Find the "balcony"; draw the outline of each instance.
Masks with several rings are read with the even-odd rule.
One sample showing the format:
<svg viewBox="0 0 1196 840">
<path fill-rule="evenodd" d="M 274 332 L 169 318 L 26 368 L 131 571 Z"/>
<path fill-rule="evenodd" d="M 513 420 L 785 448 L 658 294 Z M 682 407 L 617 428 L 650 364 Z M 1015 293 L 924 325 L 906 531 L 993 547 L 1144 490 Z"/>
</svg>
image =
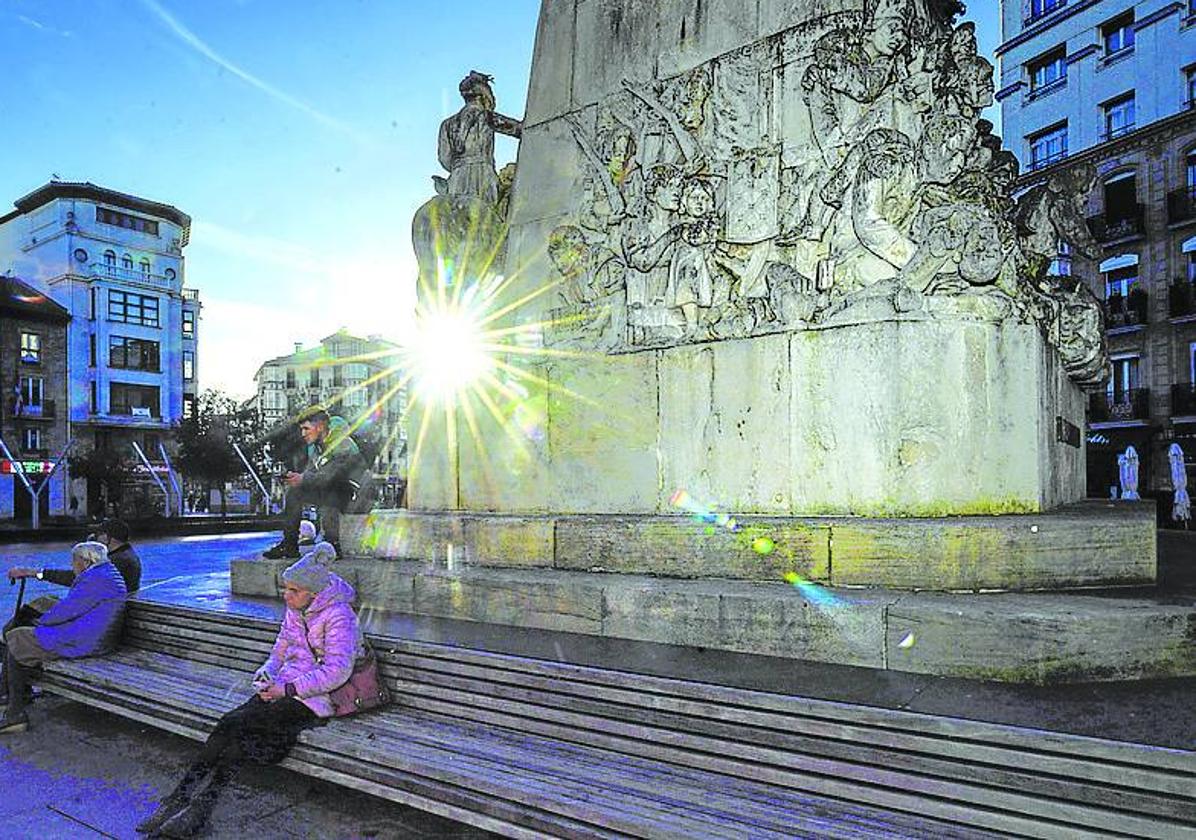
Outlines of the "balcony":
<svg viewBox="0 0 1196 840">
<path fill-rule="evenodd" d="M 1126 135 L 1133 132 L 1136 128 L 1136 123 L 1132 122 L 1114 128 L 1110 128 L 1099 136 L 1099 142 L 1104 143 Z"/>
<path fill-rule="evenodd" d="M 1149 388 L 1135 388 L 1115 395 L 1107 392 L 1091 394 L 1088 409 L 1088 420 L 1090 424 L 1103 423 L 1128 423 L 1148 420 L 1150 415 L 1149 408 Z"/>
<path fill-rule="evenodd" d="M 1068 152 L 1065 148 L 1064 150 L 1051 154 L 1038 157 L 1032 159 L 1029 166 L 1029 171 L 1036 171 L 1047 167 L 1064 160 L 1068 157 Z"/>
<path fill-rule="evenodd" d="M 124 267 L 106 263 L 97 262 L 90 265 L 91 276 L 101 278 L 118 280 L 128 282 L 148 283 L 163 286 L 169 286 L 172 281 L 163 275 L 145 272 L 135 267 Z"/>
<path fill-rule="evenodd" d="M 1169 288 L 1169 317 L 1173 319 L 1185 318 L 1196 316 L 1196 282 L 1185 278 L 1177 278 Z"/>
<path fill-rule="evenodd" d="M 38 405 L 31 405 L 25 404 L 21 405 L 19 411 L 14 412 L 14 416 L 27 419 L 54 419 L 56 416 L 56 404 L 54 400 L 44 400 Z"/>
<path fill-rule="evenodd" d="M 1144 207 L 1140 202 L 1113 214 L 1102 214 L 1088 218 L 1088 225 L 1095 239 L 1102 243 L 1109 243 L 1125 239 L 1142 236 L 1145 228 L 1144 221 Z"/>
<path fill-rule="evenodd" d="M 1168 224 L 1173 225 L 1196 220 L 1196 187 L 1189 187 L 1172 191 L 1167 196 L 1167 204 Z"/>
<path fill-rule="evenodd" d="M 1147 293 L 1135 287 L 1127 297 L 1117 294 L 1110 296 L 1105 302 L 1105 325 L 1107 330 L 1112 330 L 1141 327 L 1148 323 L 1149 302 Z"/>
<path fill-rule="evenodd" d="M 181 293 L 184 301 L 199 301 L 199 291 L 196 289 L 184 288 Z"/>
<path fill-rule="evenodd" d="M 1196 415 L 1196 385 L 1189 383 L 1179 383 L 1171 385 L 1171 416 L 1189 416 Z"/>
</svg>

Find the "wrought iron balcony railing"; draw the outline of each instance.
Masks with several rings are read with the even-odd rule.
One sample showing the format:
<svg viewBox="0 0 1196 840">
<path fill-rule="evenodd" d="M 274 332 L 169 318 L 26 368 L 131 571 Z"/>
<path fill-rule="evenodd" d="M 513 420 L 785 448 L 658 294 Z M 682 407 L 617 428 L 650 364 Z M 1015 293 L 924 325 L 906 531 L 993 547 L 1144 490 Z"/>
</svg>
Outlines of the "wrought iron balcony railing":
<svg viewBox="0 0 1196 840">
<path fill-rule="evenodd" d="M 1102 214 L 1089 217 L 1088 224 L 1093 236 L 1100 242 L 1105 243 L 1142 235 L 1145 229 L 1144 220 L 1144 206 L 1140 203 L 1114 214 Z"/>
<path fill-rule="evenodd" d="M 1196 415 L 1196 385 L 1189 383 L 1179 383 L 1171 385 L 1171 416 L 1183 416 Z"/>
<path fill-rule="evenodd" d="M 1147 293 L 1136 287 L 1126 298 L 1121 295 L 1112 295 L 1105 301 L 1105 321 L 1107 329 L 1114 329 L 1139 326 L 1145 325 L 1148 321 L 1149 309 L 1149 301 Z"/>
<path fill-rule="evenodd" d="M 1149 388 L 1136 388 L 1114 394 L 1108 392 L 1091 394 L 1088 417 L 1090 423 L 1148 420 L 1150 415 L 1149 406 Z"/>
<path fill-rule="evenodd" d="M 14 414 L 22 418 L 28 418 L 35 419 L 39 418 L 48 419 L 52 419 L 56 417 L 56 404 L 54 400 L 44 400 L 39 404 L 34 405 L 22 403 Z"/>
</svg>

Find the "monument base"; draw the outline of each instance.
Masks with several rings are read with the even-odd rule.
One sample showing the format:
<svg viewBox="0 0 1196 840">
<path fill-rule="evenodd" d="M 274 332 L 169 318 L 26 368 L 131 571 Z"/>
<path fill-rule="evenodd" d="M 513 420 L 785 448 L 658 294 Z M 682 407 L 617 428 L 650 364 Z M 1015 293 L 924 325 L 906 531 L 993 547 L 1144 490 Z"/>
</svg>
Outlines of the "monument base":
<svg viewBox="0 0 1196 840">
<path fill-rule="evenodd" d="M 1190 642 L 1196 607 L 1164 604 L 1146 597 L 1045 593 L 911 593 L 888 589 L 838 589 L 802 584 L 683 579 L 547 569 L 502 569 L 353 557 L 338 562 L 335 570 L 357 588 L 362 609 L 382 608 L 419 615 L 767 655 L 906 672 L 1027 683 L 1044 683 L 1140 679 L 1196 675 L 1196 649 Z M 232 562 L 232 590 L 239 595 L 277 596 L 277 576 L 288 561 L 240 560 Z"/>
</svg>

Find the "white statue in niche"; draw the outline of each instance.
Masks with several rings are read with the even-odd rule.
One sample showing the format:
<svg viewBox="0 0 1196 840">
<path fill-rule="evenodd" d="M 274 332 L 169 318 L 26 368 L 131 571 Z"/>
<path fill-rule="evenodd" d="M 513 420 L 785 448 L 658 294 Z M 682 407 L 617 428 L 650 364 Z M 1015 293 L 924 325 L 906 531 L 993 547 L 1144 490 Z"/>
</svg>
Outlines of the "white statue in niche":
<svg viewBox="0 0 1196 840">
<path fill-rule="evenodd" d="M 1118 458 L 1121 488 L 1121 500 L 1139 500 L 1140 496 L 1138 492 L 1139 470 L 1139 457 L 1133 445 L 1127 447 L 1125 453 Z"/>
</svg>

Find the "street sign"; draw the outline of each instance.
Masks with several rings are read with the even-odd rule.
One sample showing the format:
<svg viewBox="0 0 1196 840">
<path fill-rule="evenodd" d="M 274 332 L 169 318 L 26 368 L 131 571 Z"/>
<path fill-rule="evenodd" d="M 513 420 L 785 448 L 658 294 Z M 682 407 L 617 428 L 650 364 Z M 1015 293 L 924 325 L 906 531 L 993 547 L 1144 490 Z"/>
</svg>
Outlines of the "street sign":
<svg viewBox="0 0 1196 840">
<path fill-rule="evenodd" d="M 10 475 L 18 473 L 23 473 L 29 475 L 41 475 L 51 472 L 54 466 L 53 462 L 37 460 L 24 461 L 5 459 L 0 459 L 0 474 Z"/>
</svg>

